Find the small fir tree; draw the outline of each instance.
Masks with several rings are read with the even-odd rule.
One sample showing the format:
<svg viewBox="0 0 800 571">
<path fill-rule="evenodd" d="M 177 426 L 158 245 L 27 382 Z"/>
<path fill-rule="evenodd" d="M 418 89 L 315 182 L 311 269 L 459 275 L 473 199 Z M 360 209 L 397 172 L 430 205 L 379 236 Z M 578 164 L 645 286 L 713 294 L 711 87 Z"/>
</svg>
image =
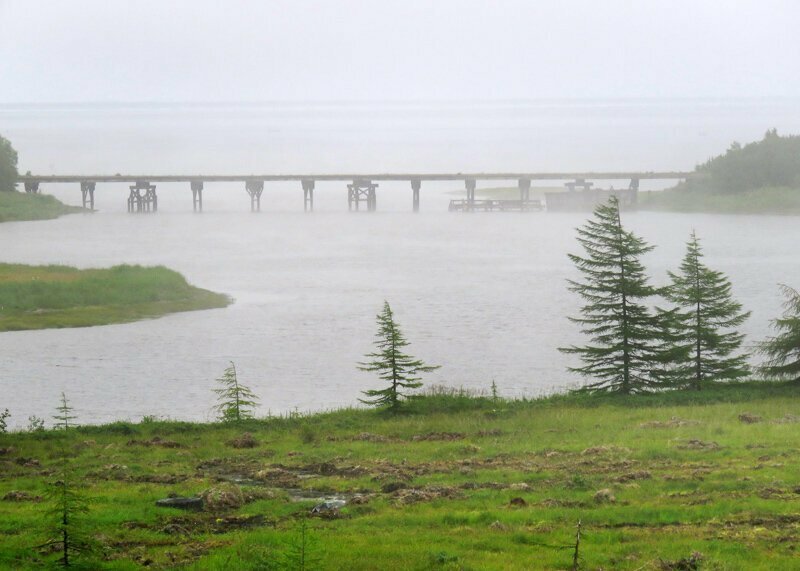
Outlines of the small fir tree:
<svg viewBox="0 0 800 571">
<path fill-rule="evenodd" d="M 253 408 L 258 404 L 258 399 L 251 389 L 239 383 L 235 364 L 231 361 L 230 366 L 225 369 L 223 376 L 216 380 L 221 387 L 213 390 L 218 396 L 219 404 L 214 407 L 219 414 L 220 421 L 228 422 L 237 422 L 253 416 Z"/>
<path fill-rule="evenodd" d="M 48 533 L 51 539 L 43 545 L 57 548 L 60 556 L 56 563 L 63 567 L 72 567 L 75 557 L 93 552 L 94 543 L 86 532 L 80 516 L 88 512 L 88 501 L 78 490 L 68 448 L 69 433 L 72 426 L 71 422 L 76 418 L 66 396 L 62 392 L 61 401 L 53 418 L 57 421 L 56 429 L 62 431 L 60 442 L 58 480 L 53 483 L 48 493 L 50 503 Z"/>
<path fill-rule="evenodd" d="M 668 272 L 672 284 L 664 290 L 664 296 L 678 307 L 669 315 L 675 337 L 672 374 L 677 386 L 699 390 L 708 382 L 736 379 L 750 375 L 746 354 L 738 353 L 745 335 L 735 330 L 750 316 L 749 312 L 742 311 L 742 306 L 732 298 L 730 281 L 723 273 L 710 269 L 702 263 L 703 252 L 694 231 L 687 243 L 686 254 L 681 264 L 679 273 Z"/>
<path fill-rule="evenodd" d="M 375 343 L 377 350 L 364 356 L 370 361 L 357 363 L 361 371 L 377 372 L 380 379 L 387 382 L 389 386 L 383 389 L 362 391 L 367 399 L 359 399 L 362 403 L 378 407 L 387 407 L 390 412 L 397 412 L 401 405 L 401 399 L 408 396 L 400 390 L 407 389 L 415 389 L 421 387 L 419 373 L 432 372 L 440 367 L 427 365 L 402 351 L 409 343 L 401 332 L 388 302 L 385 301 L 382 312 L 376 318 L 379 327 Z"/>
<path fill-rule="evenodd" d="M 760 373 L 768 378 L 800 382 L 800 293 L 787 285 L 781 284 L 780 288 L 786 298 L 783 305 L 785 311 L 781 317 L 772 321 L 773 328 L 778 331 L 777 335 L 769 338 L 760 345 L 760 352 L 768 358 L 759 368 Z"/>
<path fill-rule="evenodd" d="M 624 228 L 621 223 L 618 199 L 612 197 L 607 204 L 598 205 L 593 218 L 578 230 L 578 240 L 585 252 L 585 256 L 569 254 L 570 258 L 584 277 L 583 281 L 569 280 L 569 289 L 579 295 L 584 302 L 580 317 L 569 319 L 582 327 L 582 332 L 591 338 L 591 345 L 560 348 L 563 353 L 579 355 L 584 365 L 569 370 L 596 380 L 585 385 L 584 390 L 615 392 L 627 394 L 641 392 L 658 387 L 662 380 L 659 374 L 663 368 L 666 333 L 660 325 L 660 321 L 649 309 L 646 302 L 659 291 L 650 284 L 640 257 L 654 249 L 642 239 Z"/>
</svg>

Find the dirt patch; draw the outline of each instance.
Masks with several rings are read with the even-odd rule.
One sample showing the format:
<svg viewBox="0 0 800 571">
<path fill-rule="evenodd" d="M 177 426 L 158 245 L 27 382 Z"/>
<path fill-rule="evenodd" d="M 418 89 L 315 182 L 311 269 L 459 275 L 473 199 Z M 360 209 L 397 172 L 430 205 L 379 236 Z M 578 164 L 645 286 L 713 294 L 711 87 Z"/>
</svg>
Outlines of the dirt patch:
<svg viewBox="0 0 800 571">
<path fill-rule="evenodd" d="M 466 437 L 465 433 L 449 432 L 432 432 L 424 434 L 412 436 L 411 440 L 416 442 L 421 441 L 453 441 L 465 439 Z"/>
<path fill-rule="evenodd" d="M 528 503 L 527 502 L 524 498 L 520 497 L 514 497 L 509 500 L 509 506 L 516 507 L 527 507 Z"/>
<path fill-rule="evenodd" d="M 139 483 L 170 484 L 175 484 L 183 482 L 187 480 L 190 476 L 183 474 L 147 474 L 133 477 L 132 481 Z"/>
<path fill-rule="evenodd" d="M 698 571 L 704 558 L 702 554 L 698 552 L 694 552 L 688 557 L 673 561 L 667 560 L 659 559 L 657 563 L 657 569 L 660 571 Z"/>
<path fill-rule="evenodd" d="M 417 502 L 432 501 L 438 499 L 459 499 L 464 497 L 463 493 L 458 488 L 442 486 L 429 486 L 422 488 L 410 488 L 399 490 L 392 495 L 395 503 L 402 505 L 412 504 Z"/>
<path fill-rule="evenodd" d="M 502 430 L 498 429 L 487 429 L 485 430 L 481 430 L 476 433 L 476 437 L 497 437 L 502 436 L 506 433 Z"/>
<path fill-rule="evenodd" d="M 615 454 L 627 454 L 631 453 L 631 450 L 625 447 L 621 447 L 613 445 L 601 445 L 584 449 L 581 453 L 581 455 L 588 456 Z"/>
<path fill-rule="evenodd" d="M 139 440 L 135 439 L 131 440 L 126 443 L 127 446 L 161 447 L 164 448 L 184 448 L 184 445 L 175 441 L 160 439 L 162 438 L 156 436 L 149 440 Z"/>
<path fill-rule="evenodd" d="M 696 425 L 701 423 L 699 421 L 682 419 L 678 417 L 673 416 L 669 421 L 650 421 L 639 424 L 639 427 L 644 429 L 671 428 Z"/>
<path fill-rule="evenodd" d="M 761 422 L 763 420 L 761 416 L 749 413 L 743 413 L 738 416 L 738 420 L 743 423 L 748 424 L 752 424 Z"/>
<path fill-rule="evenodd" d="M 627 473 L 617 477 L 614 481 L 618 483 L 625 483 L 634 481 L 639 480 L 647 480 L 652 478 L 652 474 L 648 471 L 644 470 L 639 470 L 641 471 L 636 471 Z"/>
<path fill-rule="evenodd" d="M 246 449 L 258 447 L 259 443 L 250 432 L 245 432 L 240 436 L 228 442 L 227 444 L 232 447 L 238 449 Z"/>
<path fill-rule="evenodd" d="M 6 493 L 2 498 L 3 501 L 16 502 L 39 502 L 43 499 L 41 496 L 35 495 L 25 491 L 13 490 Z"/>
<path fill-rule="evenodd" d="M 717 443 L 713 441 L 708 441 L 708 442 L 696 439 L 690 439 L 684 443 L 677 446 L 678 449 L 687 450 L 703 450 L 707 451 L 720 450 L 721 446 Z"/>
<path fill-rule="evenodd" d="M 371 442 L 376 442 L 380 443 L 390 441 L 387 437 L 382 435 L 366 432 L 362 432 L 350 438 L 350 440 L 354 441 Z"/>
</svg>

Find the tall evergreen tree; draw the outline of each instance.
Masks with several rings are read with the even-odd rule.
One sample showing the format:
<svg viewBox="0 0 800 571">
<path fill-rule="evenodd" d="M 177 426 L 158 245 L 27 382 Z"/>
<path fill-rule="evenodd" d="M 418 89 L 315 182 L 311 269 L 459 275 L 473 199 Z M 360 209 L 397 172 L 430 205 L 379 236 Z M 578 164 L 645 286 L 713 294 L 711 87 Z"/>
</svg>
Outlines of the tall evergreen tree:
<svg viewBox="0 0 800 571">
<path fill-rule="evenodd" d="M 742 306 L 732 298 L 730 280 L 722 273 L 708 268 L 702 263 L 703 252 L 695 233 L 692 232 L 679 273 L 668 272 L 672 284 L 664 290 L 664 296 L 677 307 L 671 315 L 675 337 L 672 372 L 677 386 L 688 386 L 699 391 L 708 382 L 741 378 L 750 375 L 746 354 L 738 353 L 745 335 L 735 330 L 750 316 L 749 312 L 742 311 Z"/>
<path fill-rule="evenodd" d="M 418 388 L 422 385 L 418 373 L 431 372 L 440 366 L 429 366 L 422 361 L 404 353 L 402 349 L 409 345 L 394 319 L 389 303 L 385 301 L 382 312 L 376 316 L 379 327 L 375 344 L 378 350 L 364 356 L 371 360 L 357 364 L 361 371 L 378 372 L 379 378 L 387 382 L 389 386 L 383 389 L 362 391 L 368 399 L 359 399 L 362 403 L 374 406 L 386 407 L 392 412 L 397 412 L 401 405 L 401 399 L 406 396 L 401 390 Z"/>
<path fill-rule="evenodd" d="M 560 348 L 562 352 L 579 355 L 584 366 L 569 369 L 593 380 L 583 390 L 617 392 L 627 394 L 641 392 L 658 387 L 661 380 L 658 374 L 662 367 L 665 332 L 660 329 L 658 321 L 645 303 L 659 291 L 650 284 L 640 257 L 654 249 L 641 238 L 622 227 L 618 200 L 613 196 L 609 202 L 598 206 L 594 213 L 594 217 L 578 230 L 578 241 L 585 250 L 585 256 L 569 254 L 570 258 L 583 275 L 584 281 L 569 280 L 570 290 L 578 294 L 584 302 L 580 317 L 569 319 L 582 327 L 582 332 L 591 337 L 591 345 Z"/>
<path fill-rule="evenodd" d="M 773 328 L 777 330 L 778 334 L 769 338 L 761 344 L 760 351 L 768 357 L 759 370 L 765 377 L 800 382 L 800 292 L 782 283 L 781 289 L 786 298 L 783 305 L 784 311 L 783 316 L 772 321 Z"/>
</svg>

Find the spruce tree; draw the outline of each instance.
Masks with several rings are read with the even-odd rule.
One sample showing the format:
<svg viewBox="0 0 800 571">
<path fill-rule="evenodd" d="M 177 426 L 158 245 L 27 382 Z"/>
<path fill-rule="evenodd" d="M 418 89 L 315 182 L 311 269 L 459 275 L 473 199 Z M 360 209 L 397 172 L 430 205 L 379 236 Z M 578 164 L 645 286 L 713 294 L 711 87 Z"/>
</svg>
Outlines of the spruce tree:
<svg viewBox="0 0 800 571">
<path fill-rule="evenodd" d="M 392 412 L 397 412 L 401 405 L 401 399 L 407 396 L 401 390 L 419 388 L 422 384 L 417 374 L 436 370 L 439 366 L 427 366 L 424 362 L 404 353 L 402 349 L 409 345 L 394 319 L 389 303 L 385 301 L 382 312 L 377 315 L 378 331 L 375 343 L 377 351 L 365 355 L 370 361 L 358 363 L 358 368 L 363 371 L 378 372 L 378 377 L 389 384 L 388 388 L 362 391 L 368 399 L 359 399 L 362 403 L 379 407 L 386 407 Z"/>
<path fill-rule="evenodd" d="M 628 394 L 642 392 L 659 387 L 661 380 L 659 373 L 663 367 L 664 345 L 666 333 L 645 303 L 659 291 L 650 285 L 640 258 L 654 248 L 622 226 L 618 200 L 613 196 L 607 204 L 601 204 L 595 209 L 594 217 L 578 230 L 578 240 L 585 252 L 585 256 L 569 254 L 570 258 L 584 277 L 583 281 L 569 280 L 569 289 L 579 295 L 584 303 L 579 317 L 569 319 L 581 326 L 582 332 L 591 338 L 591 345 L 560 348 L 563 353 L 579 355 L 584 365 L 568 369 L 593 380 L 584 386 L 584 390 L 614 392 Z"/>
<path fill-rule="evenodd" d="M 68 447 L 69 433 L 73 426 L 71 422 L 75 417 L 64 393 L 61 394 L 61 402 L 57 409 L 57 413 L 53 418 L 57 421 L 56 429 L 61 430 L 60 446 L 58 478 L 51 486 L 48 495 L 50 501 L 48 533 L 51 539 L 43 545 L 57 547 L 60 556 L 56 563 L 63 567 L 71 567 L 76 556 L 87 554 L 94 550 L 94 542 L 85 531 L 81 515 L 88 511 L 88 502 L 78 489 Z"/>
<path fill-rule="evenodd" d="M 253 408 L 258 404 L 258 399 L 251 389 L 239 383 L 235 364 L 231 361 L 229 366 L 225 370 L 222 377 L 216 379 L 221 388 L 213 390 L 218 396 L 219 404 L 214 407 L 219 414 L 220 421 L 229 422 L 237 422 L 253 416 Z"/>
<path fill-rule="evenodd" d="M 786 298 L 783 305 L 784 311 L 783 316 L 772 321 L 773 328 L 777 330 L 778 334 L 769 338 L 760 345 L 760 352 L 766 355 L 767 359 L 759 369 L 760 373 L 768 378 L 800 382 L 800 292 L 782 283 L 780 287 Z"/>
<path fill-rule="evenodd" d="M 738 353 L 745 336 L 736 330 L 751 314 L 742 310 L 742 306 L 732 298 L 730 280 L 722 273 L 708 268 L 702 263 L 703 252 L 695 233 L 692 232 L 679 273 L 668 272 L 672 284 L 664 290 L 664 297 L 677 306 L 670 316 L 675 337 L 672 374 L 677 387 L 690 387 L 699 391 L 706 382 L 736 379 L 750 375 L 746 354 Z"/>
</svg>

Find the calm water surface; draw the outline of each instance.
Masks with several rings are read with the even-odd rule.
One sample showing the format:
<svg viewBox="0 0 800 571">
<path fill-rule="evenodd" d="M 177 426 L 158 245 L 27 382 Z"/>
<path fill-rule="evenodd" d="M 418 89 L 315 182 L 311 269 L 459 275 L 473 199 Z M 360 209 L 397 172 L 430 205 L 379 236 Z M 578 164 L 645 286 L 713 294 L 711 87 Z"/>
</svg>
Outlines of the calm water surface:
<svg viewBox="0 0 800 571">
<path fill-rule="evenodd" d="M 209 419 L 213 384 L 230 359 L 236 362 L 243 380 L 262 397 L 261 413 L 353 405 L 362 389 L 376 385 L 371 375 L 355 370 L 355 363 L 370 349 L 375 329 L 374 317 L 384 299 L 389 300 L 412 344 L 411 353 L 443 367 L 427 381 L 486 390 L 494 378 L 503 393 L 533 395 L 576 384 L 579 380 L 564 371 L 568 361 L 556 348 L 582 339 L 565 315 L 574 314 L 579 301 L 565 289 L 565 280 L 575 273 L 565 254 L 575 250 L 574 228 L 584 220 L 581 214 L 520 213 L 457 215 L 444 212 L 352 214 L 340 212 L 286 213 L 207 212 L 201 215 L 162 212 L 154 216 L 131 216 L 121 213 L 69 216 L 53 222 L 0 224 L 3 259 L 8 262 L 63 263 L 86 267 L 125 263 L 163 264 L 183 272 L 194 284 L 232 295 L 237 302 L 226 309 L 185 313 L 137 323 L 81 329 L 1 333 L 3 401 L 19 424 L 30 415 L 49 417 L 60 390 L 68 393 L 84 423 L 154 414 L 184 419 Z M 659 247 L 646 260 L 656 283 L 664 283 L 666 270 L 679 264 L 684 242 L 693 227 L 704 238 L 709 264 L 730 274 L 736 295 L 754 314 L 745 327 L 750 342 L 762 338 L 781 307 L 776 283 L 800 284 L 799 227 L 795 218 L 629 213 L 625 222 Z"/>
</svg>

